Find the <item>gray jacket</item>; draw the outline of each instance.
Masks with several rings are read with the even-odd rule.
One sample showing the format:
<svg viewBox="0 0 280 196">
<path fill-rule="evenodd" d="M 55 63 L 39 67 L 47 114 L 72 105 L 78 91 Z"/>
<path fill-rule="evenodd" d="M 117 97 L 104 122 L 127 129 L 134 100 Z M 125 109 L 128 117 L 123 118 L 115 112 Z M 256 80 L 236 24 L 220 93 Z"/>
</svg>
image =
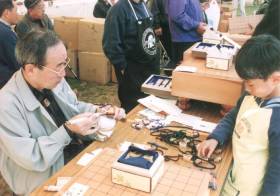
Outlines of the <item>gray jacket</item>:
<svg viewBox="0 0 280 196">
<path fill-rule="evenodd" d="M 5 180 L 13 191 L 17 194 L 28 194 L 41 184 L 61 168 L 64 164 L 63 151 L 64 147 L 70 143 L 71 139 L 67 133 L 63 126 L 58 127 L 45 109 L 35 97 L 31 91 L 23 77 L 21 70 L 18 70 L 9 81 L 0 91 L 0 170 Z M 90 111 L 95 113 L 96 107 L 92 104 L 86 103 L 78 101 L 74 93 L 64 79 L 53 91 L 55 98 L 66 117 L 68 119 L 80 113 Z"/>
</svg>

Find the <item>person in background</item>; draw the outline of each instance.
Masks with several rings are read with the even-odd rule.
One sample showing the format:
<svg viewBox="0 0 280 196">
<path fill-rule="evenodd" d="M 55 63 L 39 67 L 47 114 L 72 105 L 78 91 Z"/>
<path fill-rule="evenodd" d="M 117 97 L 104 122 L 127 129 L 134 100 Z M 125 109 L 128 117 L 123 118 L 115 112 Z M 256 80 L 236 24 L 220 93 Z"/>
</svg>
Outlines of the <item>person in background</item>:
<svg viewBox="0 0 280 196">
<path fill-rule="evenodd" d="M 232 0 L 232 4 L 233 8 L 232 16 L 235 17 L 237 16 L 238 8 L 240 8 L 240 15 L 242 16 L 246 16 L 246 9 L 245 11 L 246 5 L 246 0 Z"/>
<path fill-rule="evenodd" d="M 103 49 L 105 54 L 112 64 L 113 64 L 118 82 L 118 94 L 121 105 L 127 112 L 134 108 L 138 104 L 137 100 L 146 96 L 148 96 L 141 91 L 141 86 L 148 77 L 152 74 L 159 74 L 159 57 L 156 45 L 156 38 L 153 29 L 153 21 L 151 13 L 148 10 L 145 4 L 142 0 L 119 0 L 109 11 L 105 21 L 103 40 Z"/>
<path fill-rule="evenodd" d="M 170 30 L 169 27 L 168 16 L 165 9 L 165 1 L 167 0 L 153 0 L 151 7 L 151 11 L 154 17 L 154 29 L 156 36 L 158 36 L 167 54 L 171 61 L 170 63 L 174 62 L 173 61 L 172 43 Z"/>
<path fill-rule="evenodd" d="M 107 14 L 107 13 L 112 6 L 116 3 L 116 0 L 98 0 L 98 1 L 95 5 L 93 12 L 93 16 L 97 18 L 106 18 Z"/>
<path fill-rule="evenodd" d="M 271 1 L 272 0 L 265 0 L 260 4 L 256 4 L 259 5 L 257 11 L 256 9 L 256 14 L 265 14 L 268 7 Z"/>
<path fill-rule="evenodd" d="M 45 5 L 43 0 L 24 0 L 24 4 L 27 9 L 27 12 L 20 22 L 17 24 L 15 30 L 19 38 L 21 39 L 32 30 L 34 29 L 43 31 L 46 30 L 53 30 L 53 25 L 51 21 L 47 15 L 45 13 Z"/>
<path fill-rule="evenodd" d="M 13 74 L 15 72 L 20 68 L 20 66 L 16 60 L 15 53 L 15 48 L 17 40 L 17 37 L 15 33 L 12 28 L 13 27 L 11 26 L 16 24 L 18 20 L 17 7 L 16 3 L 12 0 L 0 0 L 0 89 L 3 87 Z"/>
<path fill-rule="evenodd" d="M 98 129 L 101 115 L 112 115 L 112 118 L 121 119 L 125 116 L 124 110 L 120 108 L 111 106 L 107 108 L 100 107 L 92 104 L 79 101 L 74 93 L 64 78 L 65 74 L 65 69 L 69 63 L 65 46 L 53 31 L 32 31 L 23 38 L 18 40 L 16 47 L 16 57 L 22 68 L 16 72 L 4 87 L 0 91 L 0 161 L 1 159 L 0 169 L 2 176 L 15 194 L 24 195 L 29 195 L 35 188 L 43 183 L 86 147 L 94 139 L 94 135 Z"/>
<path fill-rule="evenodd" d="M 235 68 L 237 73 L 244 81 L 246 93 L 240 97 L 235 108 L 230 111 L 219 123 L 212 133 L 209 135 L 207 140 L 198 145 L 198 155 L 209 158 L 217 146 L 221 147 L 227 144 L 231 141 L 234 161 L 223 188 L 221 195 L 228 196 L 240 195 L 263 196 L 273 196 L 280 195 L 280 128 L 280 54 L 280 41 L 273 36 L 269 35 L 259 35 L 248 40 L 243 46 L 237 54 Z M 248 181 L 248 175 L 252 180 Z"/>
<path fill-rule="evenodd" d="M 265 12 L 265 14 L 263 18 L 259 24 L 257 25 L 253 34 L 253 36 L 259 35 L 262 34 L 270 34 L 274 36 L 280 40 L 280 1 L 278 0 L 270 0 L 270 2 Z"/>
<path fill-rule="evenodd" d="M 203 12 L 199 0 L 182 0 L 178 1 L 170 0 L 166 0 L 166 8 L 168 15 L 169 19 L 169 23 L 171 34 L 173 45 L 174 54 L 173 55 L 175 63 L 174 67 L 175 66 L 180 63 L 183 59 L 183 53 L 195 43 L 202 40 L 202 36 L 206 29 L 206 24 L 203 20 Z"/>
</svg>

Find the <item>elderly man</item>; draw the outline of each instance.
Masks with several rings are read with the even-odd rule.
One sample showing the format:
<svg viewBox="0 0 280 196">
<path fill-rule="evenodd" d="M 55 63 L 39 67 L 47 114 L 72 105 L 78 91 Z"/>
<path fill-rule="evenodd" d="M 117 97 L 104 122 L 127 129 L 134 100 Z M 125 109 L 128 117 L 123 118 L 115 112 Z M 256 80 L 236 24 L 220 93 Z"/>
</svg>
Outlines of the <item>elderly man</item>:
<svg viewBox="0 0 280 196">
<path fill-rule="evenodd" d="M 18 41 L 16 48 L 16 56 L 19 62 L 23 65 L 21 70 L 17 71 L 5 86 L 0 91 L 0 158 L 1 162 L 0 167 L 1 172 L 4 178 L 14 193 L 27 195 L 61 168 L 64 164 L 78 153 L 86 146 L 85 141 L 90 142 L 99 124 L 100 116 L 104 116 L 109 110 L 113 118 L 120 119 L 125 116 L 124 110 L 116 107 L 107 108 L 108 110 L 89 103 L 78 101 L 74 93 L 64 79 L 65 73 L 65 69 L 69 63 L 65 47 L 53 31 L 37 32 L 32 31 L 26 36 Z"/>
<path fill-rule="evenodd" d="M 17 39 L 15 32 L 12 29 L 11 25 L 15 25 L 17 22 L 17 7 L 14 1 L 10 0 L 0 0 L 0 87 L 1 89 L 10 78 L 14 72 L 18 70 L 20 67 L 17 62 L 15 56 L 15 47 Z"/>
<path fill-rule="evenodd" d="M 24 4 L 27 9 L 27 13 L 23 18 L 17 25 L 15 29 L 16 32 L 19 38 L 22 38 L 29 32 L 33 29 L 45 31 L 43 30 L 53 30 L 53 26 L 49 18 L 45 13 L 45 5 L 43 0 L 24 0 Z"/>
</svg>

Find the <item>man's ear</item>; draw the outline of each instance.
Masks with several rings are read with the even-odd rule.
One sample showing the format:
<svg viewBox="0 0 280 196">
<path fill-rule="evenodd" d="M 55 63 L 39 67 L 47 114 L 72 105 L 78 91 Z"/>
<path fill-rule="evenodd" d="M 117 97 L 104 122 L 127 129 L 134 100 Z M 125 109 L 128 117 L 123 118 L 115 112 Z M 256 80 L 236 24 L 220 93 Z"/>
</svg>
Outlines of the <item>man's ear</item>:
<svg viewBox="0 0 280 196">
<path fill-rule="evenodd" d="M 24 72 L 28 75 L 30 76 L 33 75 L 33 74 L 36 70 L 37 72 L 36 67 L 34 64 L 26 64 L 24 67 Z"/>
<path fill-rule="evenodd" d="M 278 72 L 271 73 L 273 74 L 270 76 L 272 80 L 275 84 L 280 84 L 280 72 L 276 71 Z"/>
<path fill-rule="evenodd" d="M 2 17 L 5 19 L 9 18 L 10 9 L 9 11 L 9 9 L 5 9 L 3 13 L 2 12 Z"/>
</svg>

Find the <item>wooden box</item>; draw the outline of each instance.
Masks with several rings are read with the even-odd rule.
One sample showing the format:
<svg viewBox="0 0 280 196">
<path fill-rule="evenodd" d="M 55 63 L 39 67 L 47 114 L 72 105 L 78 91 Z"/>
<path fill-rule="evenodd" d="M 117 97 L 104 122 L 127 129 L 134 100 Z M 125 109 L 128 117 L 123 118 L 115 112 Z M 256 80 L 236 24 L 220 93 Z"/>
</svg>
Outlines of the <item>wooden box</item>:
<svg viewBox="0 0 280 196">
<path fill-rule="evenodd" d="M 172 86 L 171 93 L 173 96 L 182 97 L 205 101 L 233 106 L 239 98 L 243 90 L 242 80 L 238 76 L 232 65 L 228 71 L 217 70 L 215 69 L 210 69 L 205 66 L 205 59 L 198 58 L 192 57 L 191 50 L 187 50 L 184 54 L 184 60 L 182 64 L 196 67 L 197 71 L 193 73 L 187 72 L 183 72 L 173 71 L 172 78 Z"/>
<path fill-rule="evenodd" d="M 109 61 L 103 53 L 85 52 L 79 52 L 79 67 L 80 79 L 83 80 L 88 81 L 92 81 L 96 82 L 100 84 L 104 84 L 108 83 L 111 79 L 111 67 L 112 67 Z"/>
<path fill-rule="evenodd" d="M 103 34 L 104 30 L 104 24 L 105 20 L 100 18 L 96 18 L 92 19 L 84 19 L 80 20 L 79 25 L 79 47 L 78 45 L 79 51 L 88 52 L 99 52 L 99 53 L 103 52 L 102 43 Z"/>
<path fill-rule="evenodd" d="M 81 18 L 75 17 L 56 17 L 58 18 L 54 18 L 54 29 L 55 31 L 60 37 L 66 45 L 67 48 L 77 50 L 78 48 L 78 34 L 79 22 Z"/>
<path fill-rule="evenodd" d="M 193 57 L 206 59 L 208 53 L 212 51 L 213 50 L 217 49 L 217 47 L 220 47 L 221 51 L 225 51 L 228 52 L 234 56 L 237 52 L 237 50 L 234 46 L 225 44 L 219 44 L 219 45 L 208 43 L 199 42 L 195 44 L 194 45 L 191 49 L 192 55 Z"/>
<path fill-rule="evenodd" d="M 171 77 L 156 75 L 153 74 L 143 83 L 141 87 L 141 91 L 148 94 L 152 94 L 159 97 L 166 98 L 174 98 L 171 94 L 171 89 L 172 79 Z"/>
<path fill-rule="evenodd" d="M 159 155 L 155 162 L 153 164 L 150 169 L 145 169 L 138 167 L 125 164 L 115 161 L 112 166 L 112 182 L 118 184 L 131 188 L 139 190 L 150 193 L 154 190 L 156 186 L 164 172 L 164 159 L 162 155 Z"/>
<path fill-rule="evenodd" d="M 226 71 L 229 70 L 229 69 L 232 64 L 232 56 L 228 55 L 224 55 L 217 53 L 211 53 L 207 55 L 206 63 L 206 67 L 208 68 L 222 70 Z"/>
<path fill-rule="evenodd" d="M 222 43 L 222 35 L 219 33 L 211 30 L 207 30 L 203 35 L 203 43 L 219 44 Z"/>
</svg>

